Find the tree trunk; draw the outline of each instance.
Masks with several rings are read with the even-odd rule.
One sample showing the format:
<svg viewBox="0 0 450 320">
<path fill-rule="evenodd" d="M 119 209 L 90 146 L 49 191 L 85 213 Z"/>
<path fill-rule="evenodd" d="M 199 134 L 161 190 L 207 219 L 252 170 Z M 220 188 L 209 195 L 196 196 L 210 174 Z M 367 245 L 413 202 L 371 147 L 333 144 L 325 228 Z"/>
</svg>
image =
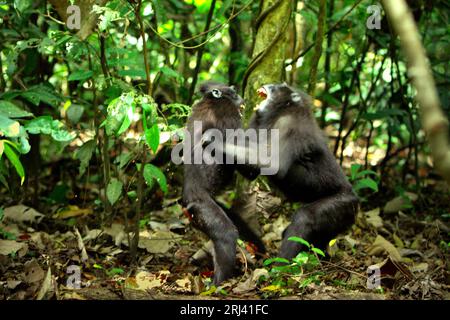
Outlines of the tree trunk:
<svg viewBox="0 0 450 320">
<path fill-rule="evenodd" d="M 449 128 L 448 120 L 443 113 L 440 104 L 436 87 L 425 52 L 421 42 L 416 24 L 412 15 L 404 0 L 391 1 L 389 0 L 383 0 L 382 3 L 394 29 L 399 36 L 401 46 L 405 54 L 408 65 L 408 74 L 417 92 L 416 97 L 420 110 L 422 125 L 429 141 L 432 156 L 437 170 L 445 179 L 450 186 L 450 149 L 448 128 Z"/>
</svg>

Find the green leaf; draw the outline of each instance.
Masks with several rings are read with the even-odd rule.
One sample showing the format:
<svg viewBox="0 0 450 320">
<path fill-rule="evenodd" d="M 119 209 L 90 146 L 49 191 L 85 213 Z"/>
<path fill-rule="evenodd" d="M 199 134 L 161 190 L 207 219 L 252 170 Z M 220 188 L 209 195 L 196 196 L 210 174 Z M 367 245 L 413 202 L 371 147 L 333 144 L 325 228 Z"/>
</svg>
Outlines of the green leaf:
<svg viewBox="0 0 450 320">
<path fill-rule="evenodd" d="M 375 175 L 373 176 L 378 177 L 378 174 L 375 172 L 371 170 L 365 170 L 361 171 L 356 174 L 356 178 L 360 178 L 367 175 Z"/>
<path fill-rule="evenodd" d="M 14 167 L 17 173 L 21 178 L 21 183 L 22 185 L 25 179 L 25 172 L 23 167 L 19 159 L 19 158 L 15 152 L 11 147 L 9 144 L 13 145 L 16 148 L 11 142 L 5 140 L 4 147 L 4 152 L 6 156 L 12 164 Z"/>
<path fill-rule="evenodd" d="M 123 183 L 113 177 L 107 187 L 107 195 L 108 201 L 112 204 L 110 205 L 114 205 L 120 197 L 122 192 L 123 187 Z"/>
<path fill-rule="evenodd" d="M 150 188 L 153 187 L 154 181 L 155 180 L 156 180 L 164 193 L 167 193 L 168 191 L 167 183 L 166 178 L 163 172 L 157 167 L 151 164 L 146 164 L 144 168 L 144 178 Z"/>
<path fill-rule="evenodd" d="M 323 251 L 321 249 L 317 248 L 313 247 L 315 248 L 312 248 L 311 250 L 319 255 L 323 256 L 324 258 L 325 256 L 325 255 Z"/>
<path fill-rule="evenodd" d="M 378 184 L 373 180 L 369 178 L 366 178 L 359 180 L 354 187 L 354 190 L 357 191 L 361 189 L 368 188 L 376 192 L 378 192 Z"/>
<path fill-rule="evenodd" d="M 21 109 L 11 102 L 3 100 L 0 100 L 0 115 L 10 118 L 18 118 L 29 117 L 33 116 L 33 114 L 27 111 Z"/>
<path fill-rule="evenodd" d="M 16 121 L 12 120 L 7 117 L 0 115 L 0 136 L 2 135 L 8 137 L 18 137 L 20 133 L 20 123 Z"/>
<path fill-rule="evenodd" d="M 96 141 L 94 140 L 90 140 L 85 143 L 81 147 L 76 153 L 75 157 L 79 160 L 80 160 L 79 175 L 80 177 L 83 176 L 87 168 L 96 148 Z"/>
<path fill-rule="evenodd" d="M 130 116 L 129 118 L 128 113 L 124 118 L 122 124 L 116 134 L 118 136 L 119 136 L 123 133 L 130 127 L 131 123 Z"/>
<path fill-rule="evenodd" d="M 20 95 L 32 103 L 37 106 L 42 102 L 49 105 L 53 107 L 57 107 L 63 101 L 60 96 L 55 93 L 54 89 L 42 84 L 30 88 L 28 91 L 22 92 L 21 91 Z"/>
<path fill-rule="evenodd" d="M 32 0 L 14 0 L 14 7 L 21 13 L 23 13 L 32 6 L 33 2 Z"/>
<path fill-rule="evenodd" d="M 356 176 L 361 167 L 361 165 L 359 164 L 352 164 L 351 167 L 351 179 L 354 180 L 356 179 Z"/>
<path fill-rule="evenodd" d="M 29 122 L 25 124 L 25 130 L 31 134 L 45 134 L 50 135 L 52 131 L 53 120 L 51 116 L 41 116 L 29 121 Z"/>
<path fill-rule="evenodd" d="M 114 134 L 120 135 L 128 129 L 131 124 L 131 119 L 133 119 L 133 115 L 135 108 L 135 96 L 134 92 L 130 92 L 123 94 L 118 98 L 112 100 L 109 104 L 107 110 L 107 116 L 105 124 L 106 133 L 110 136 Z"/>
<path fill-rule="evenodd" d="M 289 241 L 293 241 L 304 245 L 308 247 L 309 248 L 312 246 L 305 240 L 303 238 L 297 237 L 293 236 L 295 237 L 289 237 L 288 239 Z"/>
<path fill-rule="evenodd" d="M 263 264 L 265 266 L 267 266 L 273 263 L 282 263 L 289 264 L 290 262 L 290 261 L 284 258 L 278 257 L 273 257 L 275 258 L 270 258 L 265 260 Z"/>
<path fill-rule="evenodd" d="M 170 78 L 175 78 L 177 80 L 182 80 L 183 78 L 179 73 L 172 69 L 166 66 L 163 66 L 160 70 L 163 74 Z"/>
<path fill-rule="evenodd" d="M 70 141 L 74 139 L 74 135 L 71 133 L 65 130 L 61 129 L 55 129 L 57 130 L 52 130 L 51 135 L 51 136 L 55 141 L 62 142 L 66 142 Z"/>
<path fill-rule="evenodd" d="M 92 77 L 94 73 L 93 72 L 92 70 L 77 70 L 79 71 L 72 72 L 68 78 L 68 81 L 79 81 L 86 80 Z"/>
<path fill-rule="evenodd" d="M 26 131 L 31 134 L 42 134 L 51 135 L 54 140 L 61 142 L 66 142 L 70 141 L 74 139 L 74 134 L 71 133 L 63 129 L 63 125 L 59 120 L 54 120 L 49 116 L 42 116 L 29 121 L 25 126 Z"/>
<path fill-rule="evenodd" d="M 156 153 L 159 145 L 160 137 L 160 132 L 159 128 L 157 124 L 156 124 L 151 127 L 145 130 L 145 135 L 146 141 L 149 146 L 153 151 L 155 153 Z"/>
<path fill-rule="evenodd" d="M 74 124 L 80 123 L 79 122 L 84 112 L 84 107 L 80 105 L 74 104 L 72 104 L 67 110 L 67 116 L 70 121 Z"/>
<path fill-rule="evenodd" d="M 310 255 L 306 252 L 301 252 L 297 254 L 297 256 L 292 259 L 294 262 L 300 265 L 304 265 L 305 264 L 309 261 Z"/>
</svg>

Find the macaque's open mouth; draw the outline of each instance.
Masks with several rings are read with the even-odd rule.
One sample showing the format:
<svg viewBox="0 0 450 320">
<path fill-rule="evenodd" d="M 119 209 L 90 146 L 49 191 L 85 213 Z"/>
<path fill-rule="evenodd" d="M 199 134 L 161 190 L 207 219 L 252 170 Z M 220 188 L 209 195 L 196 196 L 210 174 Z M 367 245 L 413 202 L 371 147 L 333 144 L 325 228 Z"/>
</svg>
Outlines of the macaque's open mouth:
<svg viewBox="0 0 450 320">
<path fill-rule="evenodd" d="M 259 109 L 264 102 L 268 97 L 268 93 L 264 86 L 262 87 L 260 87 L 257 91 L 257 95 L 263 100 L 258 104 L 256 105 L 254 109 L 255 111 Z"/>
<path fill-rule="evenodd" d="M 265 88 L 263 87 L 262 87 L 258 89 L 257 92 L 258 96 L 264 99 L 268 98 L 267 97 L 267 92 Z"/>
</svg>

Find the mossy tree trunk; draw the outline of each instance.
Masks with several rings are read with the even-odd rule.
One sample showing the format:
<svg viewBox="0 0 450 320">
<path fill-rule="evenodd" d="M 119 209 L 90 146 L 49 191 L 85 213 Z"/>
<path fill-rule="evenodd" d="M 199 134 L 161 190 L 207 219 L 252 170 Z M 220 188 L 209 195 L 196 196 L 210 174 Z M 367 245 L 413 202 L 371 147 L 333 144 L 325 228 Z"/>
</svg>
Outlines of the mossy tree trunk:
<svg viewBox="0 0 450 320">
<path fill-rule="evenodd" d="M 246 102 L 246 120 L 250 117 L 253 108 L 257 102 L 257 89 L 263 85 L 269 83 L 279 82 L 283 80 L 284 74 L 284 67 L 286 52 L 288 45 L 288 28 L 292 12 L 293 1 L 289 0 L 262 0 L 260 13 L 255 22 L 256 33 L 252 56 L 252 60 L 244 76 L 243 82 L 244 98 Z"/>
<path fill-rule="evenodd" d="M 255 21 L 255 29 L 256 33 L 254 43 L 252 55 L 252 60 L 244 75 L 242 87 L 246 104 L 244 123 L 247 123 L 258 100 L 257 91 L 264 84 L 280 82 L 284 80 L 284 73 L 286 52 L 288 48 L 289 33 L 288 28 L 292 12 L 293 2 L 290 0 L 261 0 L 261 6 L 260 13 Z M 239 175 L 236 185 L 236 191 L 237 195 L 233 205 L 232 210 L 242 218 L 257 235 L 261 235 L 259 224 L 255 215 L 256 209 L 256 195 L 252 190 L 250 183 Z"/>
</svg>

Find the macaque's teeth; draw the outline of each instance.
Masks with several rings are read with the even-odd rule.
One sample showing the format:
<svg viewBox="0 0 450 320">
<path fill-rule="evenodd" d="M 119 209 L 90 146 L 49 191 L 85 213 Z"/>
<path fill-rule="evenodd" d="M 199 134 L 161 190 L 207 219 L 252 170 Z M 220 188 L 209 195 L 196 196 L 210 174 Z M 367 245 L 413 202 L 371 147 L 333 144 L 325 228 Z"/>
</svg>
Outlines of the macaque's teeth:
<svg viewBox="0 0 450 320">
<path fill-rule="evenodd" d="M 267 98 L 267 93 L 264 87 L 262 87 L 257 90 L 257 94 L 261 97 L 265 99 Z"/>
</svg>

